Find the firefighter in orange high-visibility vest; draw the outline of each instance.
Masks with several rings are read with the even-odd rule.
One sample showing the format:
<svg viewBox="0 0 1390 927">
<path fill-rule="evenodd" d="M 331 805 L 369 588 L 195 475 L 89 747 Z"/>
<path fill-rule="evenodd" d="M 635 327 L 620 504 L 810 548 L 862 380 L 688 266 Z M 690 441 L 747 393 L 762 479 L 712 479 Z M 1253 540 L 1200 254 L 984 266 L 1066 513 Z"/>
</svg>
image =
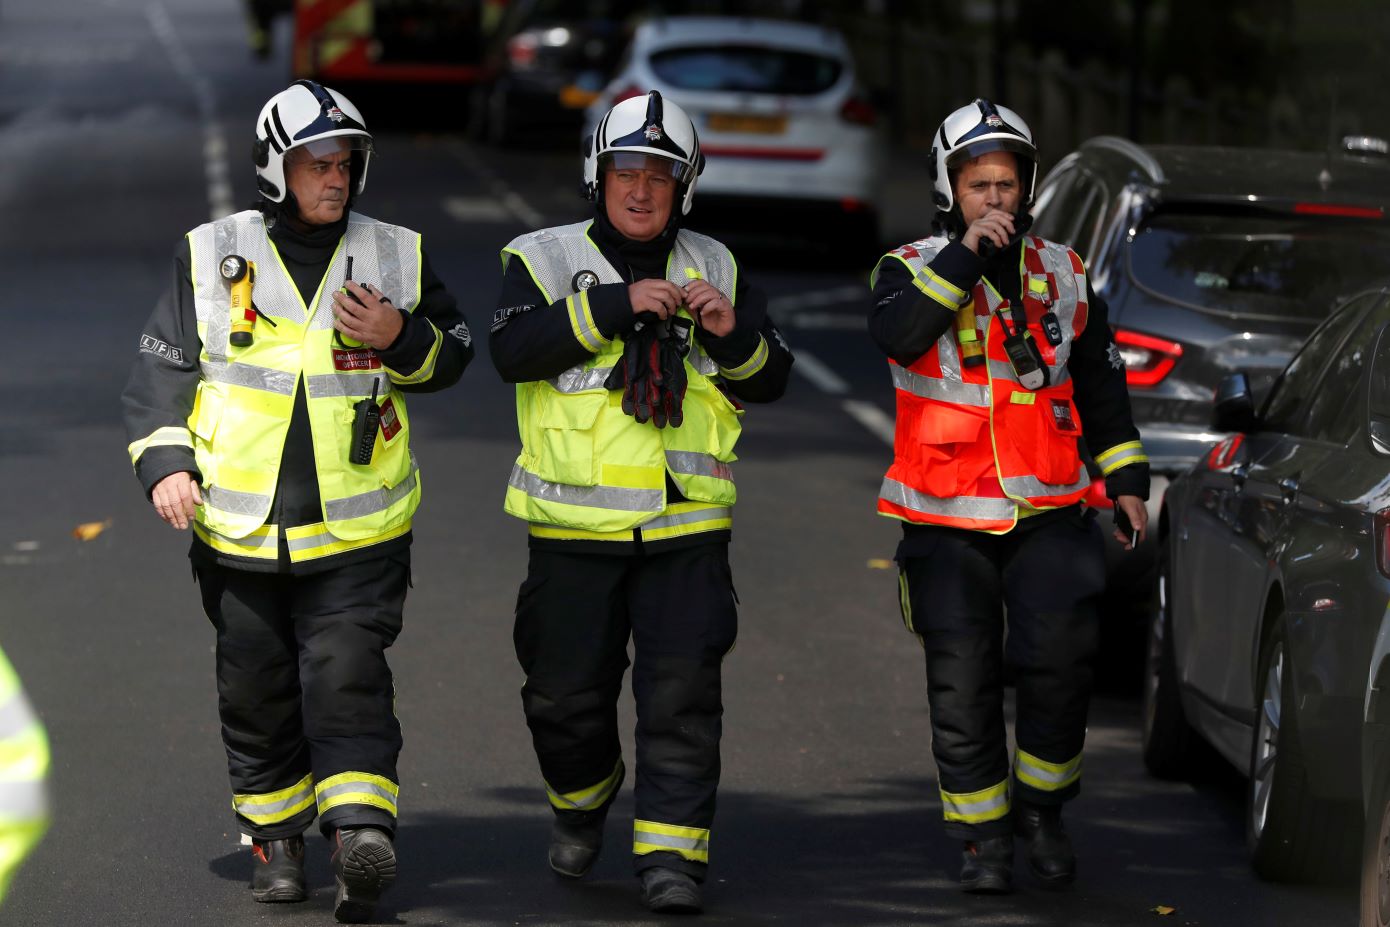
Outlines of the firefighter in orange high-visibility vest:
<svg viewBox="0 0 1390 927">
<path fill-rule="evenodd" d="M 898 553 L 903 619 L 925 648 L 933 740 L 946 832 L 965 841 L 960 881 L 965 891 L 998 894 L 1012 890 L 1014 835 L 1022 837 L 1033 874 L 1048 886 L 1066 886 L 1075 879 L 1076 859 L 1061 820 L 1061 806 L 1079 793 L 1084 738 L 1097 638 L 1096 602 L 1105 582 L 1102 530 L 1082 502 L 1092 481 L 1077 444 L 1084 437 L 1116 508 L 1119 537 L 1131 548 L 1145 533 L 1149 466 L 1132 419 L 1121 356 L 1112 340 L 1105 304 L 1090 290 L 1083 261 L 1065 245 L 1027 235 L 1038 160 L 1030 129 L 1015 112 L 978 99 L 948 116 L 935 135 L 929 163 L 937 212 L 934 234 L 887 253 L 874 271 L 870 332 L 889 360 L 897 401 L 895 457 L 881 487 L 878 511 L 904 523 Z M 1004 722 L 1003 677 L 1007 660 L 1017 687 L 1015 755 L 1010 763 Z"/>
</svg>

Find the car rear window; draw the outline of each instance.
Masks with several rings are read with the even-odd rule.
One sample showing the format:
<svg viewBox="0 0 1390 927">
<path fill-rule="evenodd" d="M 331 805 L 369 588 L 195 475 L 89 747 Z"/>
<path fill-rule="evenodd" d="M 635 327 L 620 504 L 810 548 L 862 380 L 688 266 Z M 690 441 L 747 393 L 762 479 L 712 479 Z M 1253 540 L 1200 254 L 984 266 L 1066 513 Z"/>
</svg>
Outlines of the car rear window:
<svg viewBox="0 0 1390 927">
<path fill-rule="evenodd" d="M 661 81 L 677 88 L 696 91 L 726 91 L 796 95 L 812 95 L 824 92 L 837 83 L 844 65 L 837 59 L 811 53 L 759 46 L 691 46 L 655 52 L 651 59 L 652 69 Z"/>
<path fill-rule="evenodd" d="M 1390 263 L 1390 228 L 1379 222 L 1297 216 L 1288 217 L 1235 213 L 1212 215 L 1160 212 L 1152 216 L 1136 235 L 1129 254 L 1131 275 L 1140 286 L 1163 299 L 1239 317 L 1280 319 L 1303 318 L 1315 321 L 1324 315 L 1334 299 L 1383 276 Z"/>
</svg>

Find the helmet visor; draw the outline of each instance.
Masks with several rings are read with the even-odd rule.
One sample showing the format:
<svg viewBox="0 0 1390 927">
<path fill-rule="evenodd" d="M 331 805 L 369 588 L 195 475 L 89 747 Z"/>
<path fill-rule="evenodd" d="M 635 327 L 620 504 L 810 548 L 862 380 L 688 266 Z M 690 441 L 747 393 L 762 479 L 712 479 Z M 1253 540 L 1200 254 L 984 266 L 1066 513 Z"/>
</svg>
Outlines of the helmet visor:
<svg viewBox="0 0 1390 927">
<path fill-rule="evenodd" d="M 681 183 L 688 183 L 693 175 L 693 170 L 690 165 L 670 158 L 639 151 L 614 150 L 601 154 L 598 159 L 599 172 L 634 170 L 643 170 L 671 176 Z"/>
<path fill-rule="evenodd" d="M 969 161 L 974 160 L 990 152 L 1001 151 L 1018 155 L 1032 163 L 1037 157 L 1035 148 L 1023 139 L 1005 138 L 990 138 L 964 143 L 948 154 L 945 161 L 947 167 L 954 169 Z"/>
<path fill-rule="evenodd" d="M 286 151 L 287 158 L 293 163 L 303 163 L 328 158 L 340 153 L 369 154 L 374 152 L 371 137 L 359 135 L 345 135 L 325 138 L 319 138 L 294 146 Z"/>
</svg>

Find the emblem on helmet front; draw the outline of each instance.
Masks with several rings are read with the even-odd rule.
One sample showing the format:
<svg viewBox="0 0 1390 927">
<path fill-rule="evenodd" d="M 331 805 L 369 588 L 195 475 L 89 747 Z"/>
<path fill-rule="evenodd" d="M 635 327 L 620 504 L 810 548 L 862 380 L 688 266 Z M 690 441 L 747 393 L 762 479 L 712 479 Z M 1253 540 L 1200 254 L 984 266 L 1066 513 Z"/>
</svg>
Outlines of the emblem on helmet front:
<svg viewBox="0 0 1390 927">
<path fill-rule="evenodd" d="M 346 118 L 344 113 L 335 105 L 327 107 L 325 111 L 326 116 L 335 123 L 340 123 Z"/>
<path fill-rule="evenodd" d="M 663 137 L 662 129 L 656 124 L 651 124 L 644 131 L 645 138 L 650 142 L 660 141 Z"/>
<path fill-rule="evenodd" d="M 990 114 L 985 117 L 985 123 L 992 128 L 1001 128 L 1004 126 L 1004 122 L 1000 116 L 996 114 Z"/>
<path fill-rule="evenodd" d="M 594 286 L 598 285 L 599 281 L 595 272 L 588 270 L 582 270 L 573 276 L 572 285 L 576 291 L 586 290 Z"/>
</svg>

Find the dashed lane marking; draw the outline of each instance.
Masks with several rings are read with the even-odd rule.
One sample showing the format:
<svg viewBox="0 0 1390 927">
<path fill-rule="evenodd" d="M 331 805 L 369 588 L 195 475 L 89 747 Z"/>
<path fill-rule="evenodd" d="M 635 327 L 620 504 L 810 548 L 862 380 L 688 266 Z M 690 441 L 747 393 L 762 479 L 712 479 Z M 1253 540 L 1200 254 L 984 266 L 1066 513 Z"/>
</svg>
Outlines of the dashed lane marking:
<svg viewBox="0 0 1390 927">
<path fill-rule="evenodd" d="M 215 220 L 233 212 L 233 195 L 227 156 L 227 143 L 217 119 L 217 102 L 212 83 L 198 71 L 174 28 L 171 17 L 163 4 L 156 2 L 146 6 L 146 14 L 154 33 L 170 59 L 174 68 L 193 94 L 199 113 L 203 137 L 203 156 L 210 213 L 210 219 Z"/>
<path fill-rule="evenodd" d="M 491 197 L 447 197 L 441 202 L 445 212 L 453 218 L 461 222 L 507 222 L 512 220 L 513 215 L 503 202 Z"/>
<path fill-rule="evenodd" d="M 850 386 L 828 366 L 805 350 L 799 349 L 795 351 L 795 362 L 792 369 L 803 375 L 824 392 L 834 395 L 843 395 L 850 392 Z"/>
<path fill-rule="evenodd" d="M 529 228 L 540 228 L 545 224 L 543 215 L 533 207 L 494 172 L 473 147 L 462 141 L 456 141 L 446 146 L 446 150 L 463 164 L 488 190 L 493 198 L 506 212 Z"/>
</svg>

